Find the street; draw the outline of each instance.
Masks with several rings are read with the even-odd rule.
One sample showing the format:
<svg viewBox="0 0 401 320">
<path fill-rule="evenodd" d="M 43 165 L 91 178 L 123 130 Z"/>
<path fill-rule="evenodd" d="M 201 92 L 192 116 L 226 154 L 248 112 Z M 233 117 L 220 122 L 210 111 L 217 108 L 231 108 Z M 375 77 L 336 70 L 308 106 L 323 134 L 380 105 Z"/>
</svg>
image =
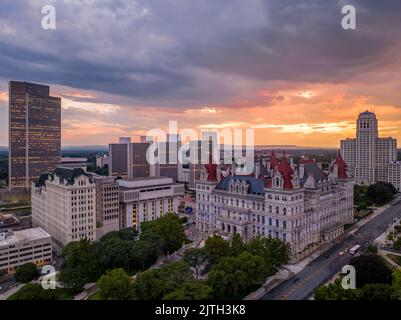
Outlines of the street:
<svg viewBox="0 0 401 320">
<path fill-rule="evenodd" d="M 366 250 L 366 245 L 371 242 L 386 230 L 395 217 L 401 217 L 401 204 L 398 200 L 392 207 L 386 209 L 363 226 L 352 235 L 347 236 L 334 245 L 309 264 L 300 272 L 271 290 L 260 299 L 263 300 L 300 300 L 307 299 L 312 295 L 315 288 L 326 282 L 342 269 L 342 267 L 350 262 L 353 257 L 348 253 L 340 257 L 338 253 L 346 248 L 349 249 L 356 244 L 360 244 L 363 246 L 362 250 Z"/>
<path fill-rule="evenodd" d="M 10 277 L 5 278 L 7 279 L 0 280 L 0 295 L 4 294 L 5 293 L 17 285 L 17 283 L 15 280 L 14 276 L 10 276 Z M 53 266 L 55 267 L 56 271 L 59 271 L 61 267 L 62 263 L 62 259 L 58 257 L 53 254 Z"/>
</svg>

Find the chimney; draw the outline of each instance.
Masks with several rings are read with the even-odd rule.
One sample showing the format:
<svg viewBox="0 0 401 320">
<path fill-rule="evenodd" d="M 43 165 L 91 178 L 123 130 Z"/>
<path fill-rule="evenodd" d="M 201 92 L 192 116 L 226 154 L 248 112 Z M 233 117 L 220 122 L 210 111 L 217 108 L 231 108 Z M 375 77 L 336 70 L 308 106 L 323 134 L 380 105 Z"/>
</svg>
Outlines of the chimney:
<svg viewBox="0 0 401 320">
<path fill-rule="evenodd" d="M 302 179 L 303 179 L 303 178 L 305 174 L 305 168 L 303 163 L 302 162 L 299 166 L 299 178 Z"/>
<path fill-rule="evenodd" d="M 258 160 L 255 164 L 255 178 L 258 178 L 260 174 L 260 163 Z"/>
<path fill-rule="evenodd" d="M 236 166 L 234 162 L 231 166 L 231 173 L 232 177 L 234 177 L 236 173 Z"/>
<path fill-rule="evenodd" d="M 338 177 L 338 166 L 339 165 L 335 164 L 333 166 L 333 173 L 335 177 Z"/>
</svg>

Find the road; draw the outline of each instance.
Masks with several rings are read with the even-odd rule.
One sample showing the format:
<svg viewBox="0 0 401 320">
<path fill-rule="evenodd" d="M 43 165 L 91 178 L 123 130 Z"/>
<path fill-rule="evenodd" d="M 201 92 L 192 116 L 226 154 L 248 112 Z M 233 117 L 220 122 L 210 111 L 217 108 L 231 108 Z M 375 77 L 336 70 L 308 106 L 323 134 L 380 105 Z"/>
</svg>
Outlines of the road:
<svg viewBox="0 0 401 320">
<path fill-rule="evenodd" d="M 17 285 L 17 283 L 14 277 L 13 276 L 4 280 L 0 280 L 0 295 L 5 293 Z M 53 266 L 55 267 L 56 271 L 59 271 L 61 268 L 62 263 L 62 259 L 54 255 L 53 256 L 53 262 L 54 262 Z"/>
<path fill-rule="evenodd" d="M 386 230 L 392 222 L 394 218 L 401 218 L 401 201 L 398 201 L 392 206 L 386 209 L 377 216 L 363 226 L 352 235 L 348 235 L 319 256 L 309 264 L 300 272 L 271 290 L 260 300 L 299 300 L 308 299 L 312 294 L 314 289 L 327 281 L 340 271 L 342 267 L 350 262 L 352 256 L 347 253 L 340 257 L 338 253 L 346 248 L 349 249 L 355 244 L 359 244 L 363 245 L 362 251 L 366 249 L 367 244 L 371 242 Z"/>
</svg>

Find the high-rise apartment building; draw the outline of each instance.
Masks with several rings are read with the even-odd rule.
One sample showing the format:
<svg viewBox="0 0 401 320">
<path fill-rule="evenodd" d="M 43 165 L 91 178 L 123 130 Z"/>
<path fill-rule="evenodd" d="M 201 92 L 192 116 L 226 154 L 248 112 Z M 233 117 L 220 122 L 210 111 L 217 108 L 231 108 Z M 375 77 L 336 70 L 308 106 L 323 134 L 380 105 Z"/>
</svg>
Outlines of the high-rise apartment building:
<svg viewBox="0 0 401 320">
<path fill-rule="evenodd" d="M 391 182 L 399 191 L 401 182 L 397 177 L 399 163 L 397 161 L 397 140 L 390 137 L 384 138 L 379 138 L 378 127 L 378 120 L 373 112 L 366 111 L 359 114 L 356 124 L 356 138 L 343 140 L 341 142 L 341 153 L 347 165 L 349 174 L 355 177 L 356 184 L 372 184 L 379 181 Z"/>
<path fill-rule="evenodd" d="M 42 173 L 53 171 L 60 163 L 61 153 L 61 99 L 57 97 L 53 97 L 49 95 L 49 87 L 31 83 L 11 81 L 9 84 L 9 187 L 12 189 L 29 189 L 33 181 L 39 178 Z"/>
</svg>

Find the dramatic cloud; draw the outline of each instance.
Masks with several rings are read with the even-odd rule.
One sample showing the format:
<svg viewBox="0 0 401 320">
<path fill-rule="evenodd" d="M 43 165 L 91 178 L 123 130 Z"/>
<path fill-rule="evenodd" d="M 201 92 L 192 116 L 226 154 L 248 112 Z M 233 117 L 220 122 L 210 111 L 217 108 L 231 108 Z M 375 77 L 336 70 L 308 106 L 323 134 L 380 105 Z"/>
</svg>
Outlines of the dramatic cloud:
<svg viewBox="0 0 401 320">
<path fill-rule="evenodd" d="M 63 97 L 63 144 L 107 143 L 121 135 L 142 133 L 151 128 L 167 126 L 168 119 L 182 121 L 181 125 L 195 128 L 240 126 L 257 128 L 256 136 L 258 143 L 280 143 L 325 145 L 336 146 L 340 138 L 352 133 L 352 125 L 358 112 L 370 107 L 377 112 L 383 132 L 400 138 L 401 81 L 399 76 L 401 64 L 401 21 L 399 17 L 401 2 L 388 0 L 329 1 L 323 0 L 206 0 L 200 1 L 176 0 L 3 0 L 0 9 L 0 93 L 7 91 L 7 80 L 14 79 L 51 84 L 52 93 Z M 55 5 L 57 12 L 57 30 L 45 31 L 41 28 L 41 7 L 48 4 Z M 354 4 L 357 10 L 357 30 L 343 30 L 341 26 L 341 7 L 345 4 Z M 4 94 L 0 96 L 0 118 L 6 117 Z M 2 125 L 0 131 L 0 144 L 6 144 L 6 126 Z M 81 128 L 87 138 L 78 134 Z"/>
</svg>

